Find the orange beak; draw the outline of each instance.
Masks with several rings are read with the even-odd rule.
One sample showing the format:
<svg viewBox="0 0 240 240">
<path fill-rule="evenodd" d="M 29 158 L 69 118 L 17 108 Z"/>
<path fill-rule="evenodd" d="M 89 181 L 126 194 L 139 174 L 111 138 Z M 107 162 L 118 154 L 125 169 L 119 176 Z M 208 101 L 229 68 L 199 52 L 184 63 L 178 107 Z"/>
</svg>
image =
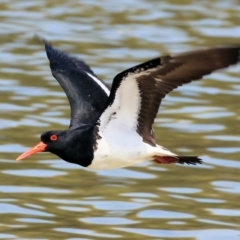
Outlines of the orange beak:
<svg viewBox="0 0 240 240">
<path fill-rule="evenodd" d="M 16 160 L 21 160 L 26 158 L 36 153 L 45 151 L 45 150 L 47 146 L 47 145 L 42 142 L 39 142 L 38 144 L 24 153 L 19 156 Z"/>
</svg>

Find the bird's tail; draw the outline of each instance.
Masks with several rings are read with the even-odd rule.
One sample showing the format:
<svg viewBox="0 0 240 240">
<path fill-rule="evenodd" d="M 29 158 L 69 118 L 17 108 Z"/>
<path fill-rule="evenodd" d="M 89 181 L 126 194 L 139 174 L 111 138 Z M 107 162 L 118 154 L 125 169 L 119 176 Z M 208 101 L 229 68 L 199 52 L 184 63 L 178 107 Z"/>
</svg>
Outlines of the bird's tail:
<svg viewBox="0 0 240 240">
<path fill-rule="evenodd" d="M 203 160 L 196 156 L 176 156 L 177 160 L 178 158 L 178 163 L 182 164 L 186 164 L 185 163 L 189 165 L 191 165 L 202 164 Z"/>
</svg>

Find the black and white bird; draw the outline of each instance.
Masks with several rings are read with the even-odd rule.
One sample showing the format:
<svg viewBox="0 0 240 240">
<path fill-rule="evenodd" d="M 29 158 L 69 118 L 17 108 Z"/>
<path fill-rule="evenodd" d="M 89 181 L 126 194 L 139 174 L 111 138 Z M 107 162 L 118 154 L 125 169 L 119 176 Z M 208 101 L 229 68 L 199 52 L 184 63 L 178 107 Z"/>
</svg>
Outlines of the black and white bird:
<svg viewBox="0 0 240 240">
<path fill-rule="evenodd" d="M 111 89 L 99 79 L 85 63 L 62 52 L 53 48 L 49 43 L 45 42 L 45 49 L 50 63 L 50 67 L 53 75 L 60 84 L 68 97 L 71 108 L 71 118 L 69 130 L 47 131 L 41 135 L 41 142 L 31 149 L 19 156 L 18 161 L 38 152 L 51 152 L 68 162 L 73 163 L 96 170 L 120 168 L 129 166 L 147 161 L 153 161 L 164 164 L 177 163 L 197 164 L 202 162 L 200 158 L 193 156 L 180 156 L 157 144 L 152 126 L 162 100 L 168 93 L 179 86 L 201 78 L 214 71 L 235 64 L 239 61 L 240 47 L 234 46 L 212 48 L 165 56 L 156 58 L 128 69 L 116 75 L 113 81 Z"/>
</svg>

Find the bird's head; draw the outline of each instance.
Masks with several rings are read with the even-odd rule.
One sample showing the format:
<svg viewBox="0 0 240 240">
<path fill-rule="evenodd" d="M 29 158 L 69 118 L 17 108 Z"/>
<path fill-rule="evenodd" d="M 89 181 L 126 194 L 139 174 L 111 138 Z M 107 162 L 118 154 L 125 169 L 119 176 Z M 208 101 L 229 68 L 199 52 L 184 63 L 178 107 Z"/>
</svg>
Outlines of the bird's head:
<svg viewBox="0 0 240 240">
<path fill-rule="evenodd" d="M 16 160 L 22 160 L 39 152 L 50 152 L 58 156 L 66 161 L 84 166 L 88 166 L 91 162 L 93 158 L 93 144 L 87 143 L 86 138 L 88 135 L 88 131 L 78 130 L 69 130 L 57 131 L 50 131 L 44 132 L 41 136 L 41 141 L 36 145 L 19 156 Z"/>
<path fill-rule="evenodd" d="M 27 151 L 18 157 L 17 160 L 22 160 L 39 152 L 51 152 L 58 155 L 57 153 L 60 153 L 65 147 L 67 140 L 67 131 L 46 131 L 48 132 L 44 132 L 41 136 L 41 141 L 36 145 L 32 148 Z"/>
</svg>

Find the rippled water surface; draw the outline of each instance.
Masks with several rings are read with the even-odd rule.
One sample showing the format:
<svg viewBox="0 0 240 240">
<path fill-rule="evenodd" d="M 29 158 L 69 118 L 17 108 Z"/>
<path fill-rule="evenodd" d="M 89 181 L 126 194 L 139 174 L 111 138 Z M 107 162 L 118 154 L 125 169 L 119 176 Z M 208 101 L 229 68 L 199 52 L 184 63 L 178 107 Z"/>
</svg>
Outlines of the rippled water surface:
<svg viewBox="0 0 240 240">
<path fill-rule="evenodd" d="M 179 154 L 200 155 L 205 163 L 201 166 L 160 165 L 149 163 L 129 168 L 107 171 L 93 172 L 63 161 L 48 153 L 36 155 L 22 162 L 16 162 L 15 158 L 22 152 L 37 143 L 42 132 L 53 129 L 66 129 L 69 123 L 69 106 L 65 95 L 58 84 L 51 75 L 43 46 L 33 36 L 37 34 L 51 41 L 53 45 L 85 60 L 101 78 L 110 84 L 115 74 L 129 67 L 162 54 L 185 51 L 201 47 L 240 43 L 240 1 L 235 0 L 197 1 L 183 1 L 171 0 L 167 1 L 131 0 L 116 1 L 106 0 L 80 0 L 58 1 L 42 0 L 28 1 L 0 0 L 0 144 L 0 239 L 66 239 L 70 240 L 111 239 L 168 239 L 211 240 L 240 239 L 240 133 L 239 129 L 240 115 L 239 101 L 240 81 L 240 66 L 215 73 L 198 82 L 187 85 L 170 94 L 164 101 L 155 124 L 158 143 Z"/>
</svg>

